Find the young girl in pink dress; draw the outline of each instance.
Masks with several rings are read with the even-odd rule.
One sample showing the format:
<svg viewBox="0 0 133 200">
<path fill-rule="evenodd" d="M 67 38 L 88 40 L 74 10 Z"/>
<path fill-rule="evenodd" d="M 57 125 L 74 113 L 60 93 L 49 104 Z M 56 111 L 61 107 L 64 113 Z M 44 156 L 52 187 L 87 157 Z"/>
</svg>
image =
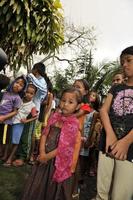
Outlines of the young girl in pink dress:
<svg viewBox="0 0 133 200">
<path fill-rule="evenodd" d="M 79 122 L 75 115 L 76 111 L 80 108 L 81 96 L 80 92 L 77 89 L 72 88 L 64 90 L 62 94 L 59 107 L 61 107 L 59 111 L 52 114 L 48 121 L 48 125 L 43 131 L 40 143 L 40 152 L 37 163 L 33 167 L 31 175 L 29 178 L 22 196 L 22 200 L 72 200 L 73 174 L 74 170 L 73 169 L 73 163 L 75 167 L 75 163 L 73 161 L 73 156 L 76 143 L 76 139 L 79 132 Z"/>
</svg>

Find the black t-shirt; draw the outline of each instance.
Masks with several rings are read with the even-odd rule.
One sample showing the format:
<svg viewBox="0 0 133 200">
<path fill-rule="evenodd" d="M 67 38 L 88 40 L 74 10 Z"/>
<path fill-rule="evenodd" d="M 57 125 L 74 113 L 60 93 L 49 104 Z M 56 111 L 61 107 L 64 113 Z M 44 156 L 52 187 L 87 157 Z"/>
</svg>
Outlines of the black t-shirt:
<svg viewBox="0 0 133 200">
<path fill-rule="evenodd" d="M 133 129 L 133 86 L 128 86 L 124 84 L 120 84 L 118 85 L 114 85 L 109 91 L 113 96 L 113 97 L 109 113 L 110 120 L 115 133 L 116 133 L 117 138 L 119 139 L 123 137 L 129 133 L 129 131 Z M 105 151 L 106 139 L 106 135 L 104 131 L 103 131 L 101 135 L 100 144 L 100 151 L 101 149 L 104 153 Z M 131 144 L 129 148 L 128 154 L 128 158 L 127 159 L 132 162 L 133 162 L 133 144 Z"/>
</svg>

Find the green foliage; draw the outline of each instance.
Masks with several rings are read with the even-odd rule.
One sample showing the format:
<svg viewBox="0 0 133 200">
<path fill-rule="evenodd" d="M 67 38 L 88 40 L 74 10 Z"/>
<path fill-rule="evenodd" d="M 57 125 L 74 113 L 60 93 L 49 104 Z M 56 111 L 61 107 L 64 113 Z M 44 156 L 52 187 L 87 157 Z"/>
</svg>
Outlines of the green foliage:
<svg viewBox="0 0 133 200">
<path fill-rule="evenodd" d="M 64 27 L 66 28 L 64 46 L 63 44 L 64 50 L 64 54 L 62 51 L 63 58 L 60 57 L 60 55 L 54 57 L 59 61 L 62 62 L 66 62 L 68 63 L 68 67 L 64 70 L 64 73 L 59 72 L 55 74 L 54 81 L 55 79 L 55 85 L 57 84 L 58 85 L 58 89 L 61 89 L 62 85 L 65 87 L 65 85 L 73 84 L 74 80 L 80 78 L 84 78 L 89 81 L 88 82 L 90 87 L 90 89 L 94 89 L 102 95 L 105 95 L 110 87 L 112 82 L 112 78 L 114 75 L 120 68 L 118 61 L 106 62 L 100 63 L 100 65 L 94 64 L 94 58 L 93 54 L 95 53 L 95 49 L 94 47 L 96 40 L 95 30 L 94 27 L 87 29 L 83 27 L 78 28 L 73 26 Z M 71 54 L 71 58 L 67 56 L 67 51 L 70 56 Z"/>
<path fill-rule="evenodd" d="M 102 95 L 105 95 L 107 92 L 112 83 L 112 78 L 116 72 L 117 73 L 120 69 L 120 66 L 118 61 L 108 62 L 104 62 L 99 65 L 94 65 L 93 59 L 93 55 L 92 50 L 88 51 L 83 51 L 81 55 L 80 54 L 80 59 L 77 60 L 75 67 L 77 69 L 78 67 L 77 77 L 79 74 L 81 78 L 84 78 L 89 81 L 88 82 L 90 87 L 90 89 L 94 89 Z"/>
<path fill-rule="evenodd" d="M 57 91 L 61 91 L 66 88 L 70 86 L 70 84 L 66 76 L 61 73 L 62 72 L 56 71 L 55 75 L 54 76 L 54 80 L 55 84 L 54 87 Z"/>
<path fill-rule="evenodd" d="M 7 54 L 9 58 L 10 65 L 21 67 L 20 66 L 22 63 L 27 64 L 32 59 L 32 55 L 38 53 L 49 54 L 47 53 L 53 52 L 63 43 L 64 37 L 63 39 L 64 25 L 62 13 L 62 8 L 60 0 L 7 0 L 1 0 L 0 3 L 0 46 L 4 49 Z"/>
<path fill-rule="evenodd" d="M 101 66 L 98 67 L 94 77 L 95 81 L 94 80 L 93 88 L 97 91 L 103 96 L 107 94 L 108 90 L 111 86 L 112 82 L 112 79 L 115 73 L 116 74 L 119 70 L 120 72 L 120 66 L 118 61 L 112 61 L 114 62 L 101 63 Z"/>
<path fill-rule="evenodd" d="M 66 70 L 65 68 L 64 74 L 60 72 L 57 72 L 55 75 L 54 80 L 56 87 L 60 90 L 71 84 L 73 84 L 74 80 L 80 78 L 84 78 L 88 81 L 90 89 L 90 90 L 93 89 L 95 90 L 102 96 L 106 95 L 112 83 L 112 79 L 115 73 L 116 74 L 119 70 L 120 72 L 120 66 L 118 62 L 119 61 L 117 61 L 102 63 L 98 66 L 94 65 L 92 61 L 93 59 L 92 53 L 88 53 L 90 54 L 86 54 L 82 55 L 82 59 L 77 60 L 76 64 L 74 65 L 70 65 Z"/>
</svg>

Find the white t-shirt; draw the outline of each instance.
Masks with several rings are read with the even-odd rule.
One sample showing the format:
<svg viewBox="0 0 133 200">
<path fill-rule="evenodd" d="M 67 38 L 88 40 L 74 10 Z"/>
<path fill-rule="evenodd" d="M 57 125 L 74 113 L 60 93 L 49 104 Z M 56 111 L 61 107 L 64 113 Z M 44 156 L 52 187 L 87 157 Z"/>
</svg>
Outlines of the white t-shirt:
<svg viewBox="0 0 133 200">
<path fill-rule="evenodd" d="M 35 103 L 34 105 L 33 101 L 31 101 L 29 102 L 24 103 L 23 101 L 18 111 L 17 115 L 15 115 L 15 117 L 13 119 L 13 124 L 21 123 L 21 119 L 23 119 L 27 118 L 27 117 L 31 112 L 34 107 L 35 109 Z"/>
</svg>

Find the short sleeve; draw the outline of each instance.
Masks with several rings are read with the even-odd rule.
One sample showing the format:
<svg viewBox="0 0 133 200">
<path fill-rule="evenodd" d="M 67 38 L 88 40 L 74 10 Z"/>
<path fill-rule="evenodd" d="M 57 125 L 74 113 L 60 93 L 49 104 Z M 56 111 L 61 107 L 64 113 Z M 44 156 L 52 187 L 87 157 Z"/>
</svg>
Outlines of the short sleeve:
<svg viewBox="0 0 133 200">
<path fill-rule="evenodd" d="M 18 96 L 14 98 L 13 105 L 14 109 L 16 109 L 20 108 L 22 101 L 20 97 Z"/>
<path fill-rule="evenodd" d="M 119 90 L 120 86 L 120 84 L 116 85 L 114 85 L 110 88 L 108 93 L 112 94 L 114 96 L 117 91 Z"/>
</svg>

